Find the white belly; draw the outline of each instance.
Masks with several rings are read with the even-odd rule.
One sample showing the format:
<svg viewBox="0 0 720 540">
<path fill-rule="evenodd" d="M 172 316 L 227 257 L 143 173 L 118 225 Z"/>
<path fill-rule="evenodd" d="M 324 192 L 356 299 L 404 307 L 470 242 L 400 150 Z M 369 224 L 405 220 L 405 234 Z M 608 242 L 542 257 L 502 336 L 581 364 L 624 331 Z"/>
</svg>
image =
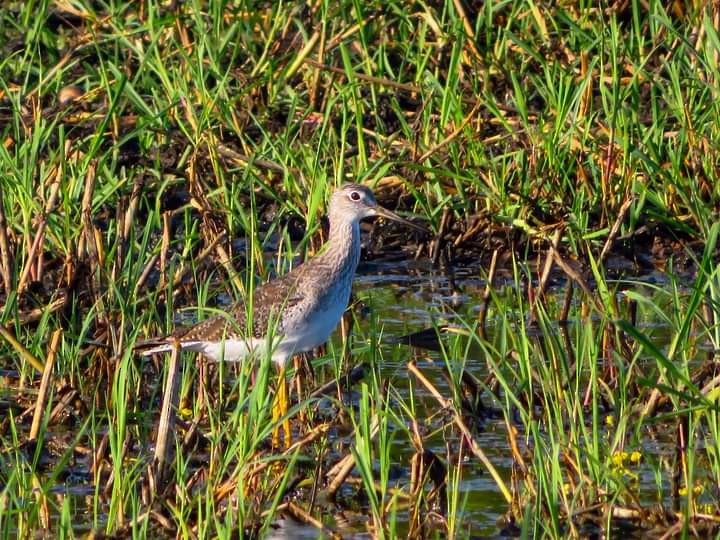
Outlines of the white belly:
<svg viewBox="0 0 720 540">
<path fill-rule="evenodd" d="M 298 317 L 298 321 L 287 321 L 285 325 L 285 337 L 278 348 L 283 350 L 290 356 L 299 353 L 309 351 L 325 343 L 337 326 L 347 306 L 349 291 L 343 302 L 330 303 L 325 310 L 319 309 L 315 310 L 309 318 Z"/>
<path fill-rule="evenodd" d="M 283 321 L 284 333 L 275 337 L 271 352 L 272 361 L 282 367 L 295 354 L 312 350 L 326 342 L 338 324 L 347 306 L 350 292 L 349 286 L 346 292 L 341 292 L 339 300 L 325 303 L 325 309 L 315 308 L 309 316 L 305 313 L 298 313 Z M 182 343 L 182 349 L 201 353 L 213 361 L 239 362 L 247 358 L 262 359 L 268 352 L 266 338 L 252 338 L 246 339 L 228 338 L 221 342 L 211 343 L 196 341 Z M 168 343 L 142 353 L 148 355 L 172 350 L 172 345 Z"/>
<path fill-rule="evenodd" d="M 250 356 L 257 358 L 261 358 L 263 354 L 266 354 L 266 339 L 261 339 L 251 338 L 246 340 L 230 339 L 214 343 L 200 343 L 202 342 L 188 343 L 183 345 L 183 349 L 200 352 L 213 361 L 218 361 L 223 360 L 229 362 L 236 362 L 241 361 Z"/>
<path fill-rule="evenodd" d="M 271 353 L 273 362 L 282 366 L 295 354 L 309 351 L 325 343 L 331 335 L 341 318 L 346 306 L 339 307 L 339 305 L 327 310 L 315 312 L 312 317 L 286 325 L 286 329 L 284 335 L 276 337 L 276 342 Z M 213 361 L 223 360 L 229 362 L 241 361 L 251 356 L 256 360 L 268 353 L 266 339 L 253 338 L 248 340 L 228 339 L 222 342 L 214 343 L 183 343 L 183 349 L 200 352 Z"/>
</svg>

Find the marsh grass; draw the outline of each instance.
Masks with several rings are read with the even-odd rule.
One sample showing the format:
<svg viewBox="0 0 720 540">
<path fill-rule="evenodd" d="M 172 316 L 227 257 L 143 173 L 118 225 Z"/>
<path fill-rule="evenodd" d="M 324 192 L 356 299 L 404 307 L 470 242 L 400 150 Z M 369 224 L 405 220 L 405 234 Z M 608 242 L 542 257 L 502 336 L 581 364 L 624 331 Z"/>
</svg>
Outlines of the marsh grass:
<svg viewBox="0 0 720 540">
<path fill-rule="evenodd" d="M 0 278 L 3 289 L 0 414 L 0 530 L 5 538 L 43 533 L 72 539 L 86 531 L 117 536 L 264 536 L 280 517 L 291 516 L 329 536 L 364 530 L 378 537 L 470 536 L 496 527 L 474 518 L 479 503 L 465 480 L 481 470 L 505 499 L 503 531 L 524 536 L 613 533 L 621 526 L 680 534 L 716 534 L 720 472 L 716 371 L 720 290 L 717 260 L 720 10 L 709 4 L 633 0 L 608 6 L 511 0 L 474 6 L 456 1 L 436 4 L 391 2 L 236 3 L 8 2 L 0 10 Z M 132 351 L 135 342 L 206 317 L 317 252 L 324 237 L 324 207 L 332 187 L 349 179 L 372 185 L 382 203 L 423 220 L 432 233 L 424 238 L 374 224 L 366 235 L 369 259 L 398 250 L 433 263 L 454 290 L 453 269 L 469 263 L 493 286 L 464 303 L 485 303 L 485 317 L 444 304 L 429 311 L 440 340 L 407 371 L 408 348 L 384 346 L 384 321 L 355 305 L 353 323 L 307 367 L 302 361 L 287 376 L 302 380 L 289 414 L 297 444 L 286 451 L 270 447 L 271 404 L 278 377 L 267 361 L 254 366 L 205 365 L 183 356 L 170 477 L 164 485 L 154 483 L 152 456 L 167 367 L 163 359 L 143 360 Z M 487 423 L 505 432 L 506 448 L 484 448 Z M 554 286 L 572 290 L 561 301 L 542 274 L 546 260 Z M 361 362 L 368 367 L 360 383 L 344 376 Z M 656 284 L 637 278 L 661 267 L 667 271 Z M 332 390 L 312 396 L 311 388 L 335 380 Z M 89 496 L 73 496 L 77 485 L 93 487 Z M 45 393 L 39 373 L 52 364 Z"/>
</svg>

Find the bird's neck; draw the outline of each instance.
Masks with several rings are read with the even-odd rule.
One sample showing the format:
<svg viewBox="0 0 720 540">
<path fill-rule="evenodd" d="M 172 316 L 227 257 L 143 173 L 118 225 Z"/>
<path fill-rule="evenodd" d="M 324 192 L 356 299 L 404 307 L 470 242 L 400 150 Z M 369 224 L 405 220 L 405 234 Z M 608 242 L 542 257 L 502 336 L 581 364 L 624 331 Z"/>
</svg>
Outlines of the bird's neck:
<svg viewBox="0 0 720 540">
<path fill-rule="evenodd" d="M 360 256 L 360 240 L 359 223 L 340 219 L 331 219 L 327 250 L 324 255 L 333 265 L 341 266 L 353 273 L 358 265 Z"/>
</svg>

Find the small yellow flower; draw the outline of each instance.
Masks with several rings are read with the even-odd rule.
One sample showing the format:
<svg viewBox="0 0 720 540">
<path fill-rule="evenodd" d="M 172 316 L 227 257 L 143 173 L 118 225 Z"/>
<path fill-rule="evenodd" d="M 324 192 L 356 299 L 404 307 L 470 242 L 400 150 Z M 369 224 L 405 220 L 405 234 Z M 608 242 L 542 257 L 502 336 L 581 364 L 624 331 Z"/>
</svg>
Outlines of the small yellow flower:
<svg viewBox="0 0 720 540">
<path fill-rule="evenodd" d="M 613 464 L 617 467 L 622 467 L 624 463 L 629 457 L 627 452 L 623 451 L 617 451 L 613 454 L 611 459 Z"/>
<path fill-rule="evenodd" d="M 642 453 L 636 450 L 637 451 L 633 451 L 630 455 L 630 461 L 633 463 L 639 463 L 642 458 Z"/>
<path fill-rule="evenodd" d="M 605 419 L 605 422 L 606 426 L 610 427 L 614 425 L 615 421 L 614 422 L 614 417 L 611 415 L 607 415 Z"/>
<path fill-rule="evenodd" d="M 693 488 L 693 493 L 696 497 L 697 496 L 701 495 L 704 491 L 704 486 L 700 484 L 696 484 Z"/>
<path fill-rule="evenodd" d="M 180 408 L 179 411 L 179 416 L 184 419 L 188 419 L 192 417 L 193 413 L 192 409 L 186 407 L 184 408 Z"/>
<path fill-rule="evenodd" d="M 638 477 L 638 476 L 626 467 L 621 465 L 622 466 L 615 466 L 611 469 L 613 474 L 618 477 L 622 477 L 624 482 L 635 483 Z"/>
<path fill-rule="evenodd" d="M 681 487 L 678 491 L 678 495 L 681 496 L 685 496 L 687 495 L 688 491 L 686 487 Z"/>
<path fill-rule="evenodd" d="M 624 477 L 625 477 L 625 481 L 632 485 L 638 484 L 637 483 L 639 479 L 638 475 L 626 468 L 623 468 L 621 471 Z"/>
</svg>

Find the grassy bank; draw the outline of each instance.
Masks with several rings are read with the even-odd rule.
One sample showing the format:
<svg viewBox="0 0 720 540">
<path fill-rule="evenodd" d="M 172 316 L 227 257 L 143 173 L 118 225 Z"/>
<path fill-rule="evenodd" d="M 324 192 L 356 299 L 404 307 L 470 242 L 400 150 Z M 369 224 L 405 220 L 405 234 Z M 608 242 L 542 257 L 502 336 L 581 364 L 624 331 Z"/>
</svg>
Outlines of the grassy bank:
<svg viewBox="0 0 720 540">
<path fill-rule="evenodd" d="M 622 2 L 597 8 L 593 2 L 545 3 L 518 1 L 492 3 L 316 2 L 310 4 L 10 2 L 0 8 L 0 282 L 3 290 L 0 403 L 0 531 L 7 537 L 47 529 L 70 538 L 86 530 L 121 536 L 267 534 L 281 517 L 291 517 L 330 535 L 365 529 L 378 536 L 464 536 L 477 532 L 465 483 L 469 468 L 482 473 L 505 504 L 503 526 L 511 532 L 548 536 L 653 529 L 683 534 L 713 532 L 720 517 L 717 407 L 718 291 L 717 255 L 720 9 L 698 3 Z M 270 446 L 270 405 L 278 377 L 269 366 L 204 366 L 186 357 L 180 376 L 177 436 L 167 478 L 156 478 L 151 460 L 168 364 L 140 359 L 131 349 L 135 341 L 201 318 L 241 297 L 250 284 L 284 272 L 322 245 L 325 207 L 331 188 L 348 179 L 372 185 L 381 203 L 428 225 L 429 235 L 411 235 L 382 223 L 369 226 L 367 258 L 384 258 L 399 249 L 448 275 L 468 264 L 493 286 L 466 297 L 480 311 L 429 307 L 431 320 L 453 319 L 431 356 L 407 360 L 407 347 L 381 347 L 384 321 L 351 309 L 346 330 L 313 363 L 296 365 L 304 385 L 293 393 L 292 424 L 298 443 L 284 453 Z M 483 425 L 491 417 L 508 442 L 503 456 L 483 446 Z M 655 284 L 634 276 L 666 270 Z M 383 369 L 389 359 L 404 366 L 394 373 Z M 311 390 L 336 380 L 324 393 Z"/>
</svg>

